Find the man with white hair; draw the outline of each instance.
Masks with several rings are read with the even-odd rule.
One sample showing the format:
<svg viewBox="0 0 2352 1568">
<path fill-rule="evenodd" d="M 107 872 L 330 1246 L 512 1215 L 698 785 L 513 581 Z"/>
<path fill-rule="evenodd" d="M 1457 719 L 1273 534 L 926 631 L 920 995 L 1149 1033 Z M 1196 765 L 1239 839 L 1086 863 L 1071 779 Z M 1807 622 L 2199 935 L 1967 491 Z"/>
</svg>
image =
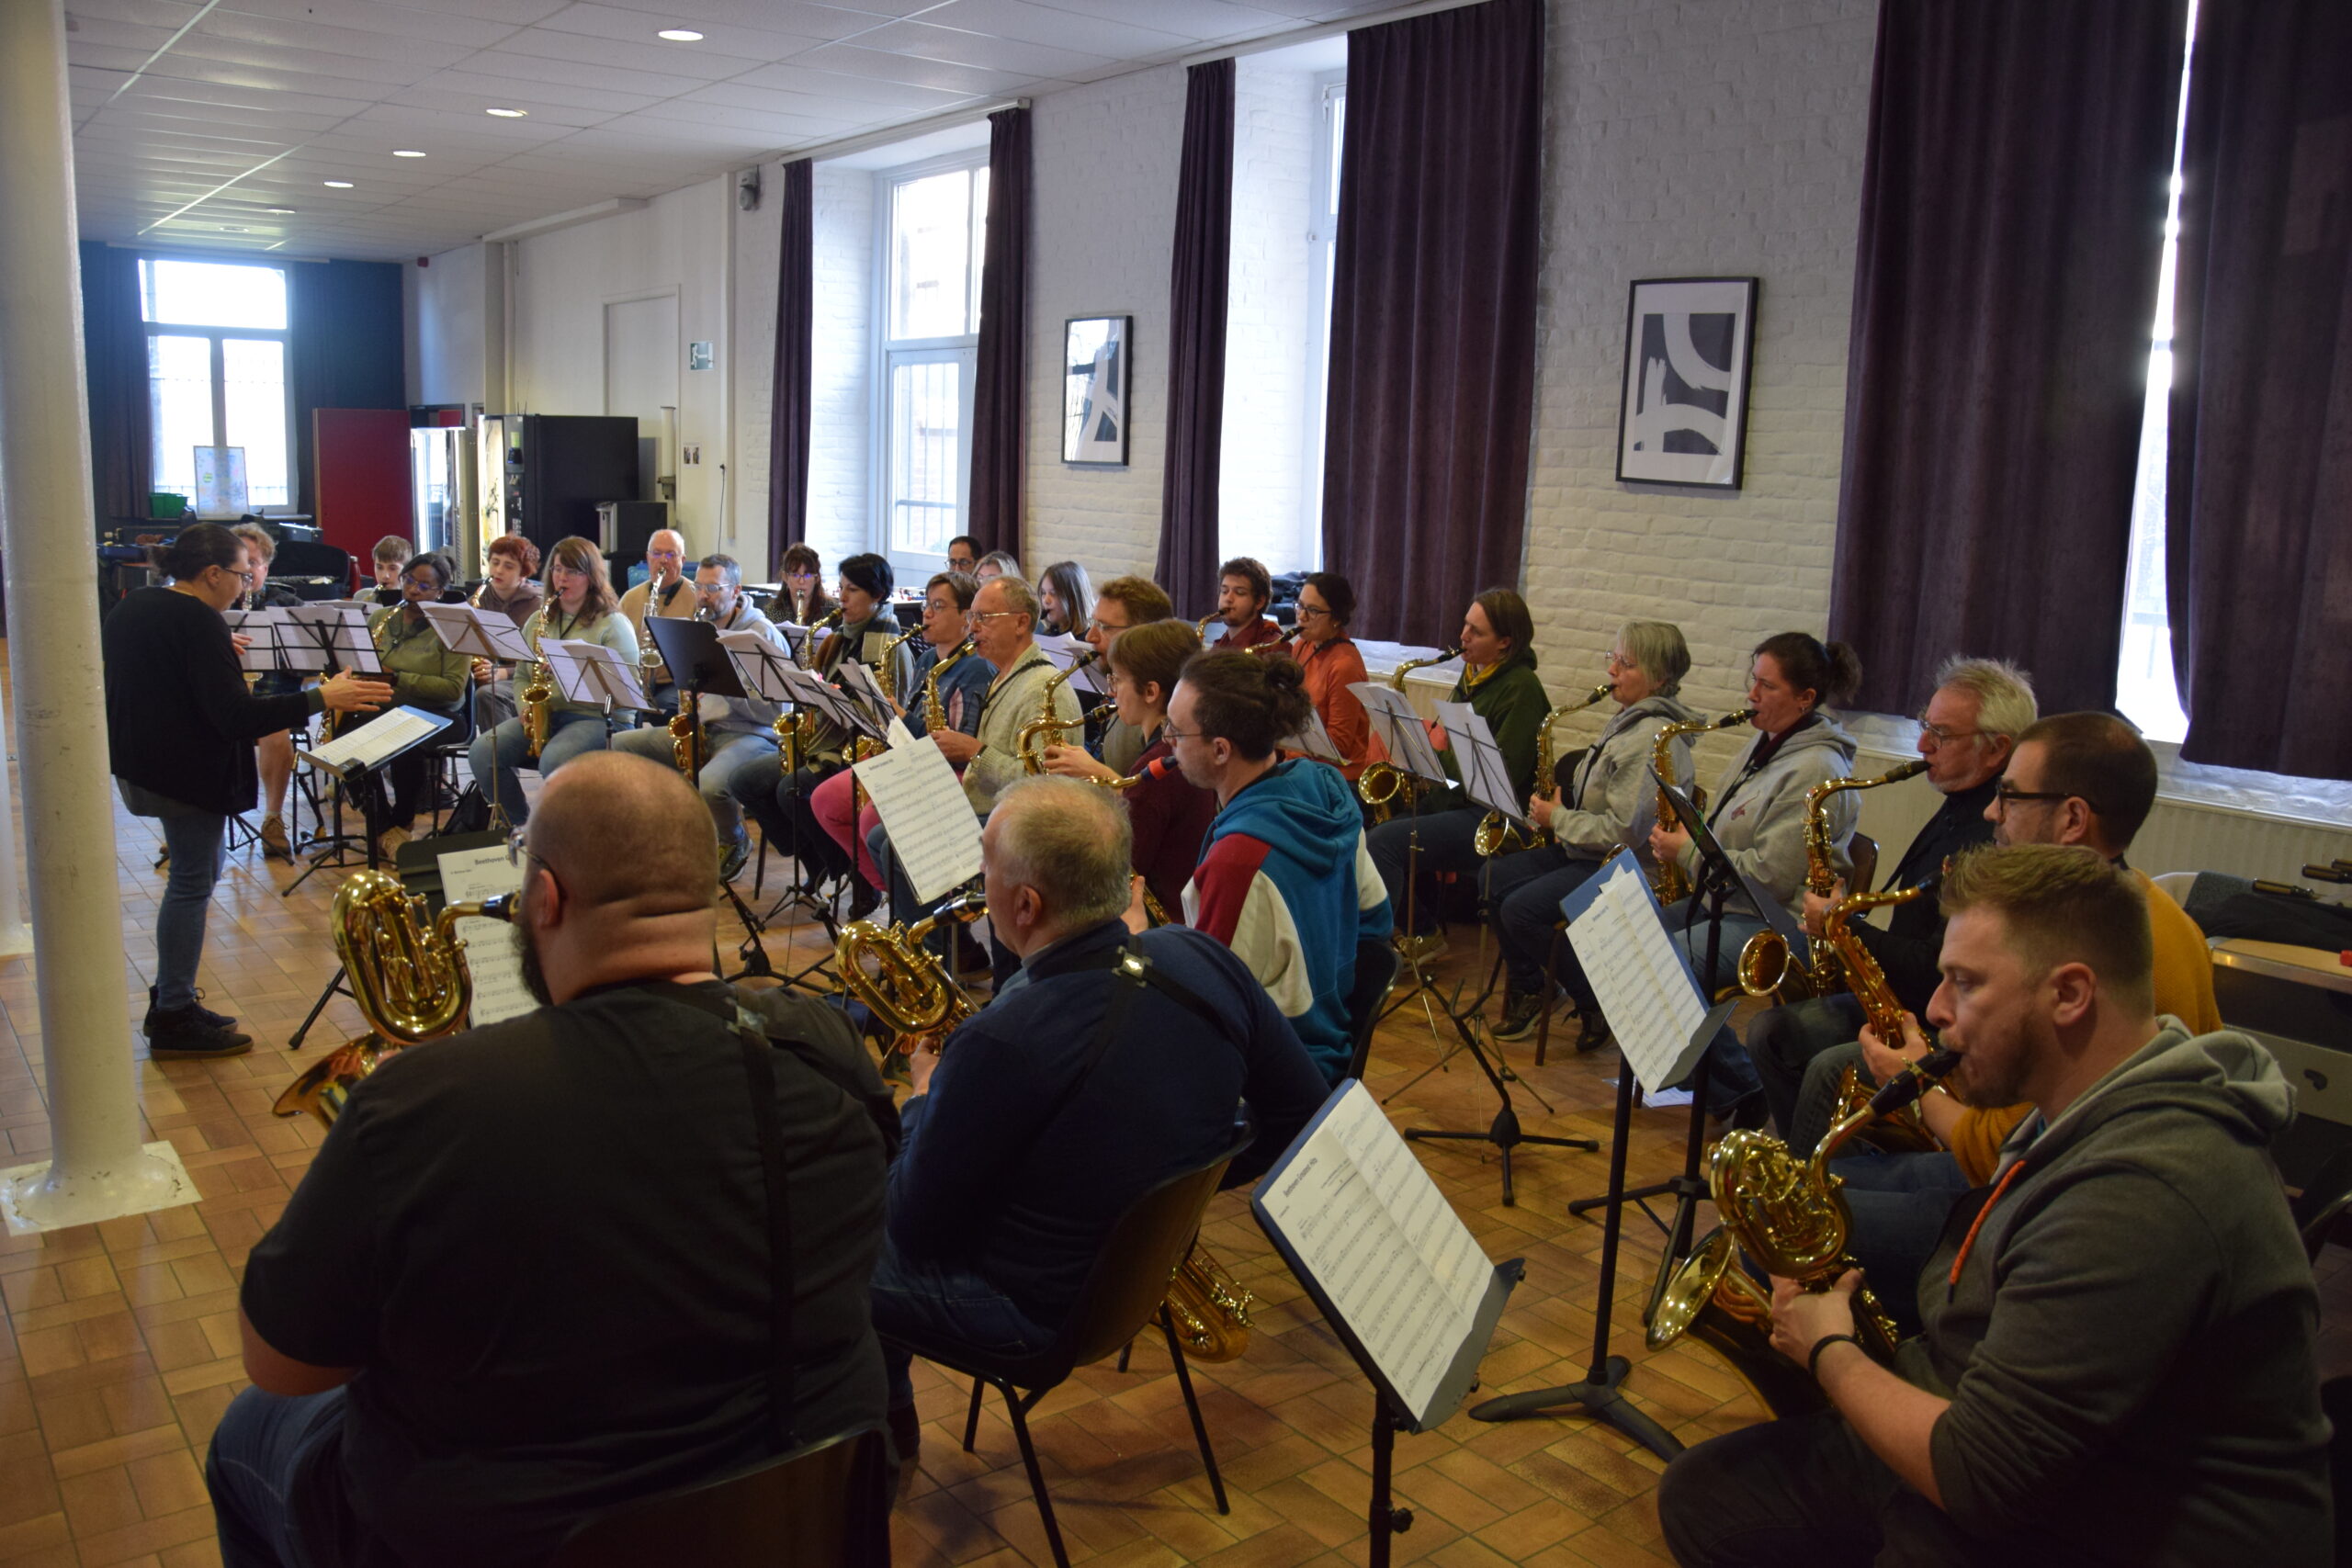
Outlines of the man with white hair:
<svg viewBox="0 0 2352 1568">
<path fill-rule="evenodd" d="M 646 551 L 647 579 L 623 594 L 619 609 L 633 629 L 640 633 L 639 640 L 651 674 L 647 694 L 664 713 L 675 713 L 678 700 L 674 684 L 650 636 L 642 633 L 648 615 L 692 619 L 699 604 L 693 582 L 686 576 L 687 547 L 681 532 L 664 527 L 650 536 Z"/>
<path fill-rule="evenodd" d="M 917 1053 L 901 1116 L 905 1141 L 890 1170 L 885 1246 L 873 1280 L 873 1311 L 890 1373 L 890 1426 L 904 1462 L 919 1438 L 907 1353 L 888 1344 L 893 1332 L 970 1341 L 993 1352 L 1042 1348 L 1064 1322 L 1112 1225 L 1136 1198 L 1170 1176 L 1204 1161 L 1235 1137 L 1238 1105 L 1255 1127 L 1255 1140 L 1225 1174 L 1228 1187 L 1261 1174 L 1324 1101 L 1326 1083 L 1265 990 L 1221 942 L 1179 924 L 1131 935 L 1125 925 L 1133 849 L 1127 812 L 1113 793 L 1085 782 L 1046 775 L 1016 782 L 1001 797 L 982 833 L 983 878 L 991 925 L 1020 964 L 987 1008 L 962 1024 L 938 1054 Z M 1123 955 L 1141 959 L 1140 971 L 1121 967 Z"/>
</svg>

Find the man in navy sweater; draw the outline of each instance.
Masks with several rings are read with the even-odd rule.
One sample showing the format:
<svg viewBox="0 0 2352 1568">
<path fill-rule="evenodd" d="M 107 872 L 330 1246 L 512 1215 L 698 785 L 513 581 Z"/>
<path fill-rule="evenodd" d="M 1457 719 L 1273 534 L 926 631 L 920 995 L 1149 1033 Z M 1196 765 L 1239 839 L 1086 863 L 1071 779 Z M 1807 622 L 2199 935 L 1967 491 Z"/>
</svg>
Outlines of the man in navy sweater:
<svg viewBox="0 0 2352 1568">
<path fill-rule="evenodd" d="M 891 1378 L 891 1427 L 902 1461 L 911 1461 L 919 1434 L 906 1352 L 888 1346 L 894 1331 L 955 1338 L 1000 1354 L 1044 1348 L 1065 1319 L 1106 1235 L 1130 1202 L 1161 1180 L 1216 1153 L 1246 1113 L 1256 1138 L 1227 1172 L 1228 1186 L 1253 1179 L 1276 1158 L 1327 1098 L 1324 1079 L 1265 991 L 1221 943 L 1179 925 L 1130 937 L 1122 918 L 1128 903 L 1131 836 L 1125 809 L 1110 792 L 1075 780 L 1041 776 L 1016 784 L 999 800 L 981 836 L 986 897 L 995 935 L 1022 963 L 988 1008 L 958 1028 L 937 1056 L 919 1054 L 912 1064 L 913 1095 L 901 1110 L 905 1141 L 889 1174 L 886 1244 L 872 1283 L 875 1325 L 884 1337 Z M 1151 974 L 1114 1018 L 1114 963 L 1124 944 L 1142 953 Z"/>
</svg>

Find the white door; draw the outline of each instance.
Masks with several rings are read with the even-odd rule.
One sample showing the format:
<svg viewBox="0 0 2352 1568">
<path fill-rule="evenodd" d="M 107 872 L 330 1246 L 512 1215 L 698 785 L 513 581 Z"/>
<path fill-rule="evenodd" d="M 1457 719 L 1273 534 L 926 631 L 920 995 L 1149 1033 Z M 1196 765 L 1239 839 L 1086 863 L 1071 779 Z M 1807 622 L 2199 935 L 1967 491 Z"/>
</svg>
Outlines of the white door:
<svg viewBox="0 0 2352 1568">
<path fill-rule="evenodd" d="M 675 293 L 611 303 L 605 306 L 605 413 L 638 419 L 642 496 L 657 498 L 656 476 L 673 473 L 675 455 L 662 448 L 665 407 L 679 403 L 679 305 Z"/>
</svg>

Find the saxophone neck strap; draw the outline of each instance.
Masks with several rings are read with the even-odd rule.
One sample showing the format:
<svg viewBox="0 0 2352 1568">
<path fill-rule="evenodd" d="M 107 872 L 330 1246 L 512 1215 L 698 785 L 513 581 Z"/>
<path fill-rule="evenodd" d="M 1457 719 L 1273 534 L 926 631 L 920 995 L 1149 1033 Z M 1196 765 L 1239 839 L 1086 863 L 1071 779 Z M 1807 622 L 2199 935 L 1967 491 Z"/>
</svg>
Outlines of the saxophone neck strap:
<svg viewBox="0 0 2352 1568">
<path fill-rule="evenodd" d="M 1055 976 L 1110 971 L 1114 976 L 1110 1000 L 1074 1072 L 1036 1125 L 1041 1129 L 1050 1127 L 1085 1086 L 1113 1043 L 1123 1034 L 1134 1002 L 1148 985 L 1202 1020 L 1221 1039 L 1228 1039 L 1226 1022 L 1203 998 L 1153 964 L 1132 935 L 1123 943 L 1089 952 L 1055 967 Z"/>
</svg>

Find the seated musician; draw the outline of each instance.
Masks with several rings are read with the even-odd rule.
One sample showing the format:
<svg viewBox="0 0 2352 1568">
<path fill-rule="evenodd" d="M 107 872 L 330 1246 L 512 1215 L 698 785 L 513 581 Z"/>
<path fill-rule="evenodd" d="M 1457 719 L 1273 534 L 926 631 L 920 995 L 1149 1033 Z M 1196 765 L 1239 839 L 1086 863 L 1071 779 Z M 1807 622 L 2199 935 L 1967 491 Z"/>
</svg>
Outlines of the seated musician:
<svg viewBox="0 0 2352 1568">
<path fill-rule="evenodd" d="M 1885 1368 L 1855 1344 L 1854 1271 L 1820 1294 L 1781 1280 L 1773 1299 L 1773 1345 L 1815 1373 L 1833 1410 L 1756 1426 L 1703 1442 L 1675 1458 L 1661 1481 L 1657 1508 L 1667 1544 L 1684 1566 L 1873 1563 L 2259 1564 L 2314 1568 L 2332 1561 L 2328 1432 L 2319 1404 L 2314 1280 L 2265 1145 L 2290 1118 L 2291 1090 L 2267 1052 L 2233 1031 L 2199 1034 L 2153 1009 L 2147 891 L 2138 879 L 2090 849 L 2023 845 L 1972 852 L 1943 880 L 1942 981 L 1928 1014 L 1962 1062 L 1947 1081 L 1966 1102 L 2032 1108 L 2001 1149 L 1995 1181 L 1963 1201 L 1922 1276 L 1925 1329 Z"/>
<path fill-rule="evenodd" d="M 1225 562 L 1220 568 L 1217 609 L 1209 625 L 1223 626 L 1222 634 L 1207 646 L 1216 649 L 1238 649 L 1282 640 L 1284 635 L 1281 626 L 1265 614 L 1272 593 L 1271 577 L 1263 564 L 1252 558 L 1238 557 Z"/>
<path fill-rule="evenodd" d="M 379 610 L 371 619 L 370 631 L 391 688 L 390 703 L 456 716 L 468 689 L 470 659 L 447 647 L 420 606 L 438 603 L 456 574 L 447 558 L 435 551 L 413 556 L 405 566 L 401 581 L 405 600 L 400 607 Z M 370 787 L 359 792 L 368 829 L 385 862 L 394 861 L 425 800 L 433 772 L 430 739 L 397 754 L 374 775 Z"/>
<path fill-rule="evenodd" d="M 2023 672 L 2001 661 L 1956 658 L 1947 661 L 1920 720 L 1919 752 L 1928 764 L 1926 781 L 1942 798 L 1881 887 L 1889 890 L 1926 886 L 1929 892 L 1894 908 L 1885 928 L 1856 917 L 1847 927 L 1878 964 L 1905 1010 L 1919 1013 L 1940 980 L 1936 967 L 1944 922 L 1931 893 L 1934 881 L 1949 858 L 1994 837 L 1987 809 L 2018 739 L 2037 714 L 2033 693 Z M 1855 1040 L 1864 1020 L 1861 1008 L 1849 988 L 1768 1010 L 1750 1023 L 1746 1046 L 1760 1077 L 1775 1127 L 1788 1134 L 1808 1063 L 1822 1052 Z M 1842 885 L 1830 897 L 1805 891 L 1802 917 L 1808 934 L 1819 937 L 1827 913 L 1847 890 Z"/>
<path fill-rule="evenodd" d="M 1041 613 L 1041 633 L 1069 636 L 1090 643 L 1091 616 L 1095 597 L 1084 566 L 1073 560 L 1062 560 L 1046 567 L 1036 585 Z"/>
<path fill-rule="evenodd" d="M 527 819 L 528 810 L 516 771 L 531 767 L 546 777 L 581 753 L 607 748 L 610 729 L 604 706 L 570 701 L 552 687 L 548 703 L 548 739 L 536 759 L 530 753 L 525 716 L 520 713 L 477 735 L 468 750 L 471 776 L 498 812 L 516 827 Z M 639 650 L 632 624 L 619 612 L 601 551 L 589 540 L 574 536 L 557 541 L 547 562 L 548 599 L 523 629 L 524 642 L 536 650 L 543 640 L 585 640 L 611 649 L 626 665 L 636 667 Z M 536 660 L 518 664 L 514 677 L 517 704 L 541 668 Z"/>
<path fill-rule="evenodd" d="M 977 542 L 970 535 L 958 535 L 950 539 L 947 546 L 944 569 L 946 572 L 970 577 L 974 575 L 978 558 Z"/>
<path fill-rule="evenodd" d="M 1164 729 L 1168 705 L 1188 660 L 1200 650 L 1199 634 L 1192 625 L 1172 619 L 1150 623 L 1123 634 L 1111 647 L 1109 686 L 1122 720 L 1142 736 L 1147 745 L 1135 766 L 1121 773 L 1074 743 L 1053 746 L 1044 755 L 1047 773 L 1107 784 L 1125 778 L 1136 781 L 1119 790 L 1131 819 L 1136 869 L 1166 918 L 1181 918 L 1184 888 L 1193 876 L 1204 838 L 1219 807 L 1216 795 L 1191 783 L 1175 768 Z"/>
<path fill-rule="evenodd" d="M 1718 780 L 1704 818 L 1732 863 L 1793 915 L 1800 915 L 1808 863 L 1806 792 L 1828 778 L 1849 776 L 1856 744 L 1844 729 L 1819 709 L 1849 700 L 1861 679 L 1859 659 L 1845 643 L 1825 644 L 1804 633 L 1792 631 L 1770 637 L 1753 650 L 1748 701 L 1756 735 Z M 1740 948 L 1767 924 L 1764 915 L 1742 891 L 1724 902 L 1714 971 L 1707 969 L 1710 937 L 1705 898 L 1693 895 L 1663 912 L 1708 996 L 1733 983 Z M 1709 1113 L 1750 1124 L 1760 1122 L 1766 1109 L 1754 1065 L 1726 1026 L 1707 1053 L 1706 1101 Z M 1690 837 L 1679 824 L 1661 821 L 1649 835 L 1652 854 L 1696 883 L 1701 864 Z M 1845 852 L 1860 812 L 1851 791 L 1831 795 L 1826 816 L 1835 864 L 1842 875 L 1849 864 Z"/>
<path fill-rule="evenodd" d="M 1657 796 L 1650 771 L 1660 729 L 1695 716 L 1677 695 L 1691 660 L 1679 627 L 1659 621 L 1631 621 L 1619 627 L 1608 662 L 1611 697 L 1619 705 L 1564 783 L 1537 777 L 1528 806 L 1530 818 L 1551 831 L 1550 842 L 1488 861 L 1483 899 L 1507 970 L 1504 1011 L 1494 1038 L 1517 1041 L 1532 1033 L 1555 1002 L 1545 992 L 1548 967 L 1567 988 L 1582 1012 L 1594 1005 L 1588 984 L 1565 942 L 1553 953 L 1564 901 L 1627 841 L 1636 818 Z M 1689 786 L 1687 755 L 1678 753 L 1677 783 Z"/>
<path fill-rule="evenodd" d="M 1202 933 L 1170 925 L 1131 937 L 1124 922 L 1133 854 L 1126 815 L 1106 790 L 1068 780 L 1036 777 L 1010 787 L 982 832 L 983 878 L 990 921 L 1021 962 L 1018 973 L 935 1054 L 914 1055 L 913 1095 L 902 1108 L 906 1143 L 890 1168 L 886 1240 L 873 1277 L 873 1315 L 891 1367 L 890 1426 L 903 1461 L 913 1458 L 919 1432 L 906 1354 L 887 1345 L 894 1331 L 956 1338 L 997 1354 L 1042 1348 L 1063 1324 L 1112 1224 L 1142 1192 L 1228 1144 L 1241 1106 L 1256 1134 L 1225 1178 L 1233 1186 L 1262 1173 L 1323 1102 L 1326 1088 L 1282 1016 L 1235 957 Z M 1123 949 L 1139 953 L 1149 967 L 1140 985 L 1117 978 L 1111 967 Z"/>
<path fill-rule="evenodd" d="M 1135 626 L 1174 617 L 1174 608 L 1167 593 L 1148 578 L 1125 575 L 1104 583 L 1097 594 L 1085 639 L 1097 654 L 1106 656 L 1116 637 Z M 1133 771 L 1146 746 L 1141 735 L 1114 716 L 1104 725 L 1097 752 L 1104 763 L 1123 774 Z"/>
<path fill-rule="evenodd" d="M 290 863 L 296 857 L 282 817 L 295 763 L 292 731 L 281 729 L 262 736 L 254 747 L 264 796 L 264 816 L 258 832 L 265 857 Z M 257 524 L 241 524 L 231 530 L 246 544 L 251 583 L 241 598 L 241 606 L 251 609 L 280 608 L 303 603 L 300 596 L 281 584 L 273 584 L 267 580 L 276 551 L 276 539 Z M 271 671 L 259 673 L 251 683 L 252 694 L 258 697 L 283 695 L 300 690 L 304 677 L 292 671 Z"/>
<path fill-rule="evenodd" d="M 970 633 L 969 615 L 978 586 L 968 574 L 940 572 L 926 583 L 922 643 L 904 674 L 906 696 L 899 713 L 910 734 L 920 739 L 931 732 L 928 679 L 945 655 L 960 647 Z M 857 795 L 854 773 L 844 771 L 824 780 L 810 795 L 810 811 L 819 825 L 846 856 L 854 856 L 857 881 L 848 911 L 852 919 L 863 919 L 876 908 L 888 882 L 866 842 L 879 820 L 870 799 L 852 814 Z M 968 649 L 941 669 L 936 685 L 943 726 L 968 734 L 975 733 L 994 669 L 988 660 Z"/>
<path fill-rule="evenodd" d="M 760 823 L 769 842 L 791 853 L 800 863 L 805 876 L 837 877 L 847 872 L 849 863 L 818 825 L 809 808 L 808 795 L 823 781 L 842 768 L 854 737 L 819 714 L 797 761 L 797 770 L 787 774 L 771 758 L 754 756 L 734 767 L 728 777 L 727 790 L 738 806 Z M 842 560 L 837 585 L 840 625 L 822 637 L 804 660 L 815 673 L 831 679 L 847 662 L 865 660 L 869 636 L 895 635 L 896 624 L 887 605 L 896 581 L 890 563 L 881 555 L 863 552 Z"/>
<path fill-rule="evenodd" d="M 1182 903 L 1184 922 L 1227 944 L 1272 996 L 1329 1081 L 1344 1074 L 1351 1051 L 1348 1009 L 1359 942 L 1390 935 L 1392 909 L 1369 857 L 1355 795 L 1335 769 L 1303 759 L 1280 759 L 1276 745 L 1301 726 L 1309 708 L 1298 666 L 1286 658 L 1207 649 L 1184 664 L 1161 732 L 1186 780 L 1215 795 L 1218 806 Z"/>
<path fill-rule="evenodd" d="M 810 626 L 838 608 L 836 602 L 824 591 L 820 556 L 812 547 L 797 543 L 785 549 L 781 564 L 782 586 L 765 609 L 772 622 Z"/>
<path fill-rule="evenodd" d="M 722 849 L 721 881 L 731 881 L 749 857 L 750 842 L 739 808 L 727 786 L 737 770 L 755 759 L 775 760 L 778 746 L 773 726 L 779 705 L 757 697 L 729 697 L 707 693 L 700 700 L 704 741 L 703 761 L 696 777 L 696 787 L 713 819 Z M 783 636 L 741 591 L 740 563 L 732 557 L 715 553 L 698 561 L 693 583 L 697 615 L 721 633 L 752 633 L 781 651 L 786 648 Z M 653 723 L 617 735 L 614 748 L 675 767 L 674 738 L 666 724 Z"/>
<path fill-rule="evenodd" d="M 698 599 L 689 571 L 687 548 L 682 533 L 666 527 L 650 534 L 646 548 L 647 579 L 628 588 L 620 600 L 621 613 L 639 635 L 640 653 L 650 671 L 647 694 L 664 714 L 674 714 L 680 700 L 673 680 L 643 626 L 649 615 L 692 619 L 698 611 Z"/>
<path fill-rule="evenodd" d="M 537 546 L 525 536 L 509 534 L 492 540 L 487 547 L 487 576 L 475 595 L 474 606 L 489 613 L 507 615 L 519 630 L 541 606 L 544 594 L 533 580 L 541 559 Z M 489 728 L 515 714 L 510 668 L 483 658 L 472 665 L 476 728 Z"/>
<path fill-rule="evenodd" d="M 1985 809 L 1996 845 L 2032 843 L 2084 846 L 2122 867 L 2124 853 L 2154 802 L 2158 776 L 2153 753 L 2131 725 L 2109 714 L 2087 712 L 2051 716 L 2023 729 L 2007 771 Z M 1945 1094 L 1929 1094 L 1919 1104 L 1920 1118 L 1943 1152 L 1888 1154 L 1854 1146 L 1832 1167 L 1841 1176 L 1854 1224 L 1853 1254 L 1889 1283 L 1881 1293 L 1899 1325 L 1918 1322 L 1911 1288 L 1959 1194 L 1991 1180 L 2003 1142 L 2028 1111 L 2023 1104 L 1962 1104 Z M 2221 1028 L 2209 947 L 2196 922 L 2143 874 L 2142 882 L 2154 955 L 2154 1010 L 2200 1035 Z M 1826 1132 L 1845 1066 L 1860 1061 L 1873 1082 L 1890 1077 L 1928 1048 L 1909 1021 L 1905 1041 L 1881 1043 L 1866 1029 L 1860 1043 L 1821 1054 L 1808 1065 L 1789 1130 L 1792 1146 L 1810 1150 Z"/>
<path fill-rule="evenodd" d="M 693 790 L 673 771 L 610 753 L 588 758 L 551 780 L 526 835 L 517 928 L 537 1011 L 394 1056 L 359 1083 L 272 1230 L 253 1247 L 240 1294 L 247 1389 L 220 1420 L 207 1466 L 223 1556 L 231 1563 L 540 1563 L 582 1518 L 640 1496 L 709 1479 L 882 1416 L 886 1376 L 866 1306 L 896 1122 L 874 1069 L 836 1010 L 778 992 L 736 993 L 711 973 L 718 847 Z M 769 1180 L 783 1182 L 786 1224 L 771 1225 Z"/>
<path fill-rule="evenodd" d="M 1369 679 L 1363 660 L 1349 631 L 1356 605 L 1356 594 L 1348 578 L 1334 572 L 1314 572 L 1304 578 L 1295 609 L 1296 626 L 1293 640 L 1294 656 L 1305 675 L 1306 692 L 1333 744 L 1344 761 L 1341 772 L 1352 784 L 1367 764 L 1379 758 L 1362 701 L 1348 688 Z"/>
<path fill-rule="evenodd" d="M 1011 552 L 997 550 L 983 555 L 975 565 L 973 574 L 978 581 L 984 585 L 1001 576 L 1011 576 L 1026 581 L 1017 558 Z"/>
<path fill-rule="evenodd" d="M 1466 611 L 1458 638 L 1464 670 L 1449 696 L 1484 717 L 1500 751 L 1512 800 L 1525 800 L 1532 792 L 1536 738 L 1551 705 L 1536 669 L 1532 617 L 1522 598 L 1510 588 L 1493 588 L 1479 593 Z M 1401 804 L 1396 815 L 1370 832 L 1370 852 L 1393 908 L 1404 919 L 1409 852 L 1418 830 L 1419 867 L 1424 890 L 1432 873 L 1471 876 L 1483 869 L 1474 836 L 1488 807 L 1469 801 L 1460 789 L 1461 768 L 1442 728 L 1433 721 L 1428 727 L 1442 766 L 1454 783 L 1424 795 L 1417 817 Z M 1444 946 L 1433 898 L 1420 896 L 1412 900 L 1413 931 L 1403 933 L 1411 951 L 1423 961 L 1442 953 Z"/>
<path fill-rule="evenodd" d="M 415 552 L 411 541 L 402 536 L 387 535 L 379 539 L 371 550 L 371 566 L 375 586 L 372 594 L 363 591 L 362 600 L 370 599 L 380 607 L 401 604 L 405 596 L 401 581 L 407 562 Z"/>
</svg>

